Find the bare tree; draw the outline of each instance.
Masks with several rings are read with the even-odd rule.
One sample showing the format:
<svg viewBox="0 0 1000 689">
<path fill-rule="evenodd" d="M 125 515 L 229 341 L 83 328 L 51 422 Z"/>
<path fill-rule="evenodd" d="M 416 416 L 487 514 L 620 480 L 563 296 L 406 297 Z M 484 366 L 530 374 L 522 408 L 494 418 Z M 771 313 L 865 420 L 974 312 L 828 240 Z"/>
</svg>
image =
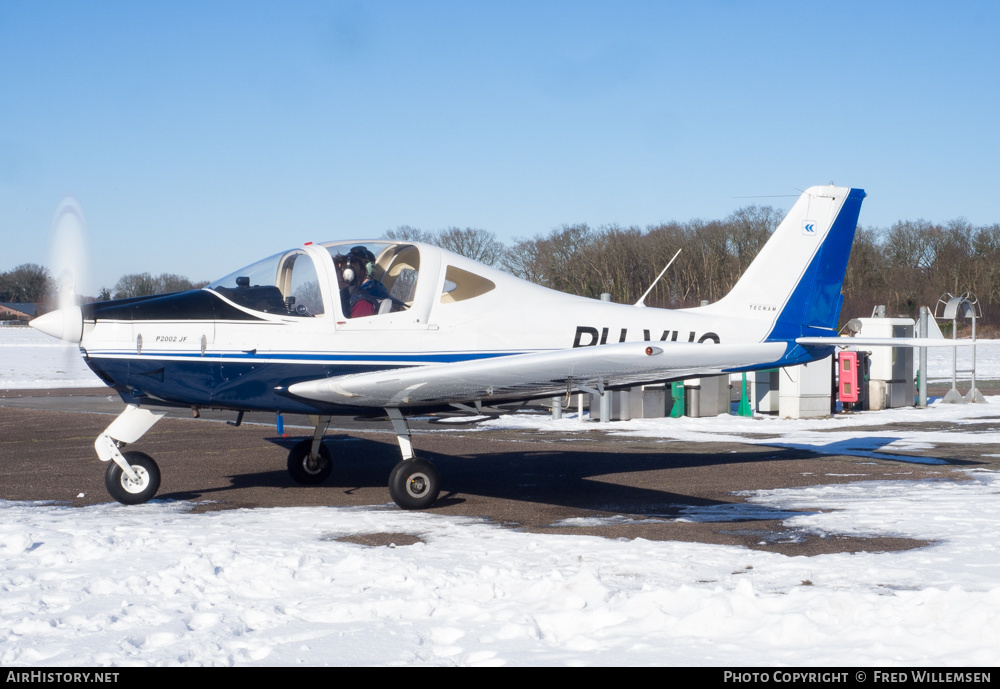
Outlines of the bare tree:
<svg viewBox="0 0 1000 689">
<path fill-rule="evenodd" d="M 393 230 L 389 230 L 384 233 L 384 238 L 396 241 L 413 241 L 434 244 L 434 234 L 406 225 L 402 225 Z"/>
<path fill-rule="evenodd" d="M 783 218 L 783 213 L 770 206 L 749 205 L 734 212 L 727 217 L 724 223 L 730 226 L 730 236 L 732 244 L 731 250 L 738 262 L 739 274 L 743 273 L 762 248 Z"/>
<path fill-rule="evenodd" d="M 450 227 L 437 235 L 432 243 L 450 251 L 491 266 L 497 264 L 504 252 L 505 246 L 497 239 L 495 234 L 482 229 Z"/>
<path fill-rule="evenodd" d="M 415 241 L 439 246 L 445 249 L 488 265 L 497 265 L 506 249 L 503 243 L 499 241 L 494 233 L 482 229 L 450 227 L 435 233 L 405 225 L 385 232 L 384 238 L 398 241 Z"/>
<path fill-rule="evenodd" d="M 545 278 L 540 256 L 539 239 L 522 239 L 516 240 L 514 246 L 506 250 L 499 263 L 500 268 L 519 278 L 538 284 L 544 284 Z"/>
<path fill-rule="evenodd" d="M 156 293 L 156 287 L 154 279 L 149 272 L 122 275 L 117 282 L 112 290 L 114 299 L 118 299 L 152 295 Z"/>
<path fill-rule="evenodd" d="M 195 284 L 185 277 L 180 275 L 164 273 L 153 279 L 155 293 L 169 293 L 190 290 L 195 288 Z"/>
</svg>

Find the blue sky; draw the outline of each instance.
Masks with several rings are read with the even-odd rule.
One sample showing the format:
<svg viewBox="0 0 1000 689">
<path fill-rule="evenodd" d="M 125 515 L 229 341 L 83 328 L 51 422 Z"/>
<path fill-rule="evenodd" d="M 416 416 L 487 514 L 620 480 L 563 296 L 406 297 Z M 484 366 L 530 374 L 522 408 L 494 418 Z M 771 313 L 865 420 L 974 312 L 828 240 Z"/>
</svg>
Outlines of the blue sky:
<svg viewBox="0 0 1000 689">
<path fill-rule="evenodd" d="M 1000 3 L 584 2 L 142 2 L 0 1 L 0 271 L 25 262 L 47 263 L 47 241 L 57 204 L 67 193 L 77 198 L 88 220 L 92 293 L 129 272 L 172 272 L 210 281 L 270 253 L 308 241 L 375 236 L 404 223 L 427 230 L 467 225 L 492 230 L 505 241 L 546 232 L 564 223 L 639 225 L 696 218 L 720 218 L 751 202 L 787 208 L 800 188 L 831 182 L 867 189 L 861 224 L 885 226 L 904 218 L 944 222 L 961 216 L 976 224 L 999 223 Z"/>
</svg>

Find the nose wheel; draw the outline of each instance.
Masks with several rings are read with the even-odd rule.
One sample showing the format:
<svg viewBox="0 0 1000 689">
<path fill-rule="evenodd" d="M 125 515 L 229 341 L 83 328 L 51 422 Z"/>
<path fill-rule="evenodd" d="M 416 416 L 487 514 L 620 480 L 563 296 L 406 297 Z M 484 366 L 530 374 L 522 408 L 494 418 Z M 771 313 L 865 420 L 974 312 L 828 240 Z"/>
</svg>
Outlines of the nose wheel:
<svg viewBox="0 0 1000 689">
<path fill-rule="evenodd" d="M 435 502 L 440 491 L 440 480 L 438 472 L 432 463 L 419 457 L 399 462 L 391 472 L 388 485 L 390 494 L 394 502 L 403 509 L 414 510 L 425 509 Z"/>
<path fill-rule="evenodd" d="M 137 480 L 130 479 L 116 462 L 109 462 L 105 478 L 106 487 L 110 495 L 118 502 L 129 505 L 145 503 L 155 495 L 160 485 L 160 471 L 154 460 L 144 453 L 135 451 L 121 453 L 136 475 Z"/>
</svg>

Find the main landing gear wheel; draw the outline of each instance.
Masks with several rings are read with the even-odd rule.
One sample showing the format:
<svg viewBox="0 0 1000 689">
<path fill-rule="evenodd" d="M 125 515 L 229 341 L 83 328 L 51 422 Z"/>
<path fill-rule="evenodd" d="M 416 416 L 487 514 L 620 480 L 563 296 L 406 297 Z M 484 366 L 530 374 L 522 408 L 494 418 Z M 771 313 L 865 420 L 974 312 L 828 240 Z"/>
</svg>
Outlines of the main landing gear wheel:
<svg viewBox="0 0 1000 689">
<path fill-rule="evenodd" d="M 440 479 L 437 471 L 433 464 L 426 460 L 419 458 L 399 462 L 391 473 L 389 481 L 389 489 L 390 495 L 396 504 L 403 509 L 414 510 L 427 508 L 436 501 L 440 490 Z"/>
<path fill-rule="evenodd" d="M 313 439 L 306 439 L 296 444 L 288 454 L 288 470 L 291 476 L 297 483 L 305 485 L 317 485 L 322 483 L 332 474 L 333 462 L 329 451 L 324 445 L 320 444 L 318 457 L 310 459 L 309 455 Z"/>
<path fill-rule="evenodd" d="M 144 453 L 136 451 L 129 451 L 122 454 L 138 478 L 135 482 L 127 476 L 116 462 L 110 461 L 106 473 L 105 479 L 106 487 L 110 495 L 117 501 L 124 504 L 132 505 L 145 503 L 155 495 L 160 485 L 160 471 L 154 460 Z"/>
</svg>

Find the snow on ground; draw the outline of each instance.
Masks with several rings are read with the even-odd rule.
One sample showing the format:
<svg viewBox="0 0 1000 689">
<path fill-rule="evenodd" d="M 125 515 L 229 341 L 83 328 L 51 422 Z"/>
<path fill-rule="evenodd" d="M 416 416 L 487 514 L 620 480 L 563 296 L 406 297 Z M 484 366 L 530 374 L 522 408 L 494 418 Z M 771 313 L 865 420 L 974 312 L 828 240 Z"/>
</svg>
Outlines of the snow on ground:
<svg viewBox="0 0 1000 689">
<path fill-rule="evenodd" d="M 86 366 L 77 346 L 59 341 L 29 327 L 0 327 L 0 389 L 60 388 L 65 387 L 103 387 L 104 383 Z"/>
<path fill-rule="evenodd" d="M 737 442 L 787 448 L 801 448 L 822 453 L 866 457 L 924 464 L 942 464 L 946 462 L 933 457 L 904 455 L 907 450 L 926 450 L 942 444 L 980 445 L 1000 443 L 1000 432 L 957 432 L 940 429 L 941 425 L 957 429 L 1000 417 L 1000 396 L 986 397 L 988 405 L 947 405 L 933 399 L 929 409 L 903 408 L 811 419 L 782 419 L 770 416 L 747 418 L 732 416 L 666 419 L 641 419 L 603 424 L 581 423 L 575 412 L 565 413 L 562 419 L 554 422 L 549 416 L 534 414 L 512 414 L 479 424 L 479 428 L 548 430 L 563 432 L 589 432 L 597 430 L 613 434 L 658 438 L 686 442 Z M 928 430 L 902 431 L 882 428 L 890 424 L 930 424 Z M 590 418 L 584 411 L 584 421 Z"/>
<path fill-rule="evenodd" d="M 822 534 L 892 534 L 939 541 L 936 545 L 901 553 L 867 553 L 793 557 L 726 546 L 526 534 L 464 518 L 405 513 L 392 508 L 284 508 L 189 514 L 184 503 L 156 502 L 133 508 L 112 504 L 82 507 L 0 502 L 0 665 L 343 664 L 520 665 L 668 664 L 721 665 L 994 665 L 1000 661 L 1000 547 L 1000 475 L 973 471 L 969 481 L 872 482 L 759 492 L 751 500 L 758 505 L 803 512 L 788 523 Z M 342 536 L 373 532 L 418 534 L 423 542 L 399 547 L 368 547 L 335 540 Z"/>
<path fill-rule="evenodd" d="M 793 557 L 729 546 L 522 533 L 472 519 L 400 511 L 393 506 L 259 509 L 190 514 L 188 503 L 157 501 L 131 508 L 112 503 L 86 507 L 0 501 L 0 666 L 241 665 L 329 664 L 334 665 L 592 665 L 596 664 L 761 665 L 997 665 L 1000 654 L 1000 473 L 968 470 L 963 481 L 882 481 L 753 492 L 722 516 L 748 519 L 780 513 L 788 527 L 825 535 L 889 535 L 929 540 L 934 544 L 908 552 L 839 554 Z M 742 419 L 664 419 L 610 424 L 602 431 L 706 442 L 752 433 L 750 442 L 873 456 L 948 443 L 1000 443 L 1000 432 L 980 425 L 1000 407 L 1000 397 L 987 404 L 886 411 L 816 420 Z M 0 333 L 0 386 L 61 386 L 75 374 L 49 362 L 35 331 L 6 332 Z M 598 426 L 567 418 L 557 423 L 522 413 L 487 424 L 595 432 Z M 397 547 L 367 547 L 337 539 L 367 533 L 408 534 L 421 541 Z M 718 511 L 692 510 L 682 520 L 719 519 Z M 912 423 L 903 431 L 881 430 L 887 423 Z M 979 421 L 973 433 L 960 430 Z"/>
<path fill-rule="evenodd" d="M 952 374 L 952 363 L 953 351 L 949 348 L 928 348 L 928 366 L 929 374 L 928 381 L 934 383 L 950 383 Z M 977 380 L 1000 380 L 1000 347 L 994 346 L 978 346 L 976 350 L 975 366 Z M 972 347 L 960 347 L 955 350 L 956 368 L 960 371 L 968 371 L 973 366 Z M 957 374 L 959 388 L 964 391 L 968 389 L 969 372 Z M 914 367 L 918 369 L 919 357 L 915 351 L 914 360 Z"/>
</svg>

